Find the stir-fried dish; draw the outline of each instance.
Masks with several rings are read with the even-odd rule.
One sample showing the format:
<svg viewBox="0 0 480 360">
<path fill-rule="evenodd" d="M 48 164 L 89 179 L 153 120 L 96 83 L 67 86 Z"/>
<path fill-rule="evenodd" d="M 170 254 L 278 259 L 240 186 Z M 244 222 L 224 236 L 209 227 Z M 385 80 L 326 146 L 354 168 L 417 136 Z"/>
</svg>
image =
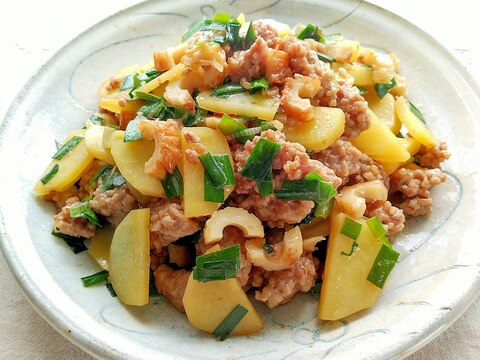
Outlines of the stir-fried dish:
<svg viewBox="0 0 480 360">
<path fill-rule="evenodd" d="M 56 206 L 52 234 L 61 237 L 77 252 L 86 249 L 104 270 L 82 279 L 85 286 L 106 281 L 108 289 L 125 305 L 145 306 L 154 291 L 164 295 L 179 311 L 184 312 L 192 326 L 223 339 L 230 335 L 252 334 L 262 328 L 263 322 L 252 303 L 261 302 L 271 309 L 289 302 L 297 292 L 309 292 L 318 297 L 318 319 L 338 320 L 374 305 L 400 255 L 392 245 L 408 218 L 428 215 L 431 211 L 430 189 L 447 179 L 439 165 L 449 157 L 446 145 L 431 132 L 422 113 L 408 98 L 405 79 L 399 72 L 399 60 L 394 53 L 383 53 L 337 34 L 326 34 L 315 24 L 288 26 L 269 19 L 247 22 L 243 14 L 235 18 L 220 12 L 212 19 L 202 19 L 189 27 L 176 46 L 156 50 L 150 63 L 125 67 L 105 81 L 99 89 L 99 108 L 81 129 L 73 130 L 62 143 L 34 190 Z"/>
</svg>

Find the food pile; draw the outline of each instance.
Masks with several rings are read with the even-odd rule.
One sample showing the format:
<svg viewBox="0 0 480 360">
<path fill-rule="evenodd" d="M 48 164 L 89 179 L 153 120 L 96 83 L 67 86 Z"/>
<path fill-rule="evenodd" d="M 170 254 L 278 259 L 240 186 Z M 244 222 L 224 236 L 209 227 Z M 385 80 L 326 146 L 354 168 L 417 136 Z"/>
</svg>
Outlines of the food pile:
<svg viewBox="0 0 480 360">
<path fill-rule="evenodd" d="M 447 179 L 439 166 L 449 155 L 445 144 L 432 133 L 419 109 L 407 98 L 406 79 L 399 74 L 399 60 L 394 53 L 382 53 L 337 34 L 326 34 L 313 24 L 290 27 L 270 19 L 247 22 L 243 14 L 235 18 L 219 12 L 213 19 L 203 19 L 191 25 L 176 46 L 154 51 L 151 63 L 130 66 L 113 75 L 99 89 L 99 109 L 81 129 L 70 132 L 36 186 L 34 192 L 56 205 L 53 234 L 63 238 L 76 252 L 86 249 L 104 270 L 83 279 L 85 286 L 107 280 L 109 289 L 124 305 L 146 305 L 153 290 L 165 296 L 195 327 L 223 339 L 230 335 L 251 334 L 262 328 L 263 323 L 247 293 L 271 309 L 289 302 L 298 291 L 319 294 L 318 318 L 333 321 L 373 306 L 400 254 L 391 245 L 408 218 L 431 213 L 430 189 Z"/>
</svg>

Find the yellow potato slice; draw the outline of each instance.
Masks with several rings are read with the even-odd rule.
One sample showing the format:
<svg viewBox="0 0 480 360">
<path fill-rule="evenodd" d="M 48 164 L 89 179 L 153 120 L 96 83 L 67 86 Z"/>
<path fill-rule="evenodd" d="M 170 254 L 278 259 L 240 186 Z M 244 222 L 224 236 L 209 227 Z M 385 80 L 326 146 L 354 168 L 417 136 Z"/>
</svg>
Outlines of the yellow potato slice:
<svg viewBox="0 0 480 360">
<path fill-rule="evenodd" d="M 85 140 L 88 152 L 94 157 L 105 162 L 113 165 L 115 162 L 111 154 L 110 149 L 104 146 L 104 132 L 107 128 L 106 127 L 98 125 L 93 125 L 86 130 L 85 135 Z M 112 130 L 112 128 L 108 128 Z M 110 132 L 109 130 L 106 131 Z"/>
<path fill-rule="evenodd" d="M 102 228 L 97 228 L 95 235 L 90 241 L 90 244 L 88 248 L 88 251 L 91 257 L 97 261 L 97 262 L 103 269 L 108 270 L 109 268 L 110 248 L 115 229 L 111 226 L 107 226 Z"/>
</svg>

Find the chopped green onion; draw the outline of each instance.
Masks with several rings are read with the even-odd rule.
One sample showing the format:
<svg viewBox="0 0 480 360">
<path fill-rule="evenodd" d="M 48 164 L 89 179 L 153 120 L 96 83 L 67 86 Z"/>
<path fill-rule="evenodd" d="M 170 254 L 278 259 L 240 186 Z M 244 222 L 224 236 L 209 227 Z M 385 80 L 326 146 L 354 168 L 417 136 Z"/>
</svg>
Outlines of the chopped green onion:
<svg viewBox="0 0 480 360">
<path fill-rule="evenodd" d="M 161 182 L 167 198 L 174 198 L 183 195 L 183 181 L 182 176 L 177 165 L 171 175 L 168 171 L 165 177 Z"/>
<path fill-rule="evenodd" d="M 396 86 L 397 83 L 396 82 L 395 78 L 392 78 L 390 83 L 376 83 L 374 86 L 374 88 L 377 94 L 380 99 L 384 97 L 392 88 Z"/>
<path fill-rule="evenodd" d="M 350 252 L 348 253 L 347 253 L 343 251 L 342 250 L 341 255 L 350 256 L 352 255 L 354 251 L 358 248 L 358 244 L 357 240 L 363 225 L 347 217 L 346 216 L 344 222 L 340 231 L 340 233 L 352 239 L 353 241 Z"/>
<path fill-rule="evenodd" d="M 255 181 L 256 181 L 259 188 L 260 195 L 265 196 L 273 192 L 272 177 L 272 164 L 274 160 L 281 148 L 280 144 L 279 144 L 261 137 L 258 142 L 247 159 L 245 164 L 240 174 Z"/>
<path fill-rule="evenodd" d="M 357 240 L 362 228 L 362 224 L 355 221 L 347 217 L 345 217 L 344 222 L 340 231 L 341 234 L 346 236 L 350 238 L 355 241 Z"/>
<path fill-rule="evenodd" d="M 162 98 L 153 94 L 144 92 L 136 91 L 134 93 L 134 98 L 137 99 L 149 101 L 158 101 L 163 100 Z"/>
<path fill-rule="evenodd" d="M 205 19 L 200 19 L 202 20 L 199 20 L 190 25 L 186 32 L 182 35 L 182 42 L 184 42 L 194 35 L 195 33 L 199 32 L 204 23 Z"/>
<path fill-rule="evenodd" d="M 318 197 L 319 189 L 319 185 L 316 180 L 304 179 L 298 180 L 288 180 L 284 181 L 280 189 L 274 191 L 275 196 L 279 199 L 287 201 L 294 200 L 316 200 Z"/>
<path fill-rule="evenodd" d="M 207 110 L 199 108 L 197 108 L 195 112 L 196 113 L 186 112 L 185 114 L 182 118 L 183 124 L 185 126 L 190 127 L 194 126 L 203 121 L 204 121 L 206 116 L 207 116 L 208 112 Z"/>
<path fill-rule="evenodd" d="M 210 178 L 213 183 L 216 187 L 222 187 L 226 185 L 235 185 L 235 180 L 233 170 L 231 165 L 230 160 L 227 154 L 212 154 L 207 152 L 207 153 L 200 155 L 199 158 L 204 168 L 205 172 Z"/>
<path fill-rule="evenodd" d="M 266 121 L 262 121 L 259 126 L 250 128 L 246 128 L 230 134 L 234 139 L 241 143 L 245 143 L 248 140 L 253 140 L 254 136 L 259 134 L 264 131 L 269 129 L 276 130 L 276 127 L 270 122 Z"/>
<path fill-rule="evenodd" d="M 382 223 L 377 216 L 374 216 L 366 221 L 366 223 L 369 228 L 376 238 L 381 238 L 386 235 L 386 231 Z"/>
<path fill-rule="evenodd" d="M 369 90 L 368 92 L 368 89 L 363 86 L 355 86 L 358 88 L 359 92 L 359 94 L 363 96 L 364 95 L 368 94 Z"/>
<path fill-rule="evenodd" d="M 225 199 L 224 196 L 224 188 L 222 187 L 217 187 L 206 171 L 204 171 L 204 200 L 206 201 L 219 203 L 223 203 Z"/>
<path fill-rule="evenodd" d="M 120 91 L 122 91 L 133 88 L 135 83 L 135 79 L 136 81 L 138 77 L 138 74 L 136 73 L 132 74 L 125 76 L 120 87 Z"/>
<path fill-rule="evenodd" d="M 85 138 L 82 136 L 74 136 L 71 138 L 63 145 L 58 150 L 58 151 L 51 157 L 56 160 L 60 160 L 67 154 L 77 145 Z"/>
<path fill-rule="evenodd" d="M 104 176 L 106 175 L 104 174 L 109 174 L 113 168 L 113 166 L 109 164 L 105 164 L 101 166 L 90 180 L 89 182 L 89 186 L 91 186 L 100 178 Z"/>
<path fill-rule="evenodd" d="M 71 207 L 70 208 L 70 217 L 73 218 L 84 218 L 91 222 L 92 223 L 100 227 L 102 227 L 102 225 L 99 220 L 95 212 L 89 207 L 88 202 L 89 201 L 83 201 L 78 204 Z"/>
<path fill-rule="evenodd" d="M 318 173 L 314 172 L 309 172 L 305 177 L 305 179 L 311 179 L 315 180 L 319 183 L 320 189 L 318 198 L 316 201 L 317 203 L 321 203 L 329 201 L 337 194 L 337 191 L 334 189 L 332 184 L 323 180 L 323 179 Z"/>
<path fill-rule="evenodd" d="M 94 114 L 90 117 L 90 121 L 94 124 L 99 125 L 104 125 L 105 121 L 105 119 Z"/>
<path fill-rule="evenodd" d="M 379 288 L 383 288 L 384 285 L 390 273 L 395 265 L 400 254 L 393 249 L 388 241 L 385 236 L 384 243 L 380 249 L 369 273 L 367 280 Z"/>
<path fill-rule="evenodd" d="M 218 280 L 223 280 L 236 277 L 236 272 L 240 267 L 240 245 L 237 244 L 230 247 L 204 255 L 197 256 L 196 260 L 196 264 L 193 270 L 193 278 L 200 282 L 206 282 Z"/>
<path fill-rule="evenodd" d="M 302 40 L 305 39 L 311 38 L 319 42 L 325 43 L 325 39 L 321 30 L 318 26 L 312 24 L 308 24 L 298 35 L 297 38 Z"/>
<path fill-rule="evenodd" d="M 249 49 L 255 42 L 257 38 L 253 28 L 253 22 L 250 22 L 247 32 L 243 41 L 245 50 Z"/>
<path fill-rule="evenodd" d="M 126 180 L 118 170 L 108 175 L 106 172 L 102 174 L 102 190 L 103 192 L 114 189 L 114 188 L 119 187 L 125 184 Z"/>
<path fill-rule="evenodd" d="M 203 25 L 201 26 L 199 31 L 213 31 L 213 41 L 219 44 L 230 43 L 233 45 L 236 45 L 240 39 L 239 37 L 239 33 L 241 25 L 235 18 L 233 21 L 225 23 L 213 20 L 204 20 Z"/>
<path fill-rule="evenodd" d="M 224 341 L 233 330 L 240 322 L 245 316 L 249 311 L 241 305 L 239 303 L 222 322 L 218 326 L 213 332 L 213 333 L 220 341 Z"/>
<path fill-rule="evenodd" d="M 88 276 L 84 277 L 81 278 L 82 282 L 85 287 L 89 287 L 90 286 L 106 280 L 108 279 L 109 274 L 107 270 L 103 270 L 103 271 L 98 272 Z"/>
<path fill-rule="evenodd" d="M 332 197 L 329 201 L 318 203 L 317 204 L 314 211 L 314 216 L 317 217 L 321 217 L 325 219 L 329 216 L 333 207 L 334 202 L 334 198 Z"/>
<path fill-rule="evenodd" d="M 149 119 L 157 118 L 162 116 L 165 112 L 166 111 L 166 107 L 164 101 L 164 99 L 160 98 L 159 100 L 149 101 L 148 101 L 136 112 L 139 114 L 144 116 Z"/>
<path fill-rule="evenodd" d="M 269 88 L 269 81 L 264 78 L 257 78 L 259 79 L 252 80 L 250 84 L 249 94 L 254 94 L 259 92 L 265 89 L 265 90 Z"/>
<path fill-rule="evenodd" d="M 231 15 L 230 13 L 216 13 L 214 16 L 213 21 L 219 22 L 222 23 L 227 23 L 230 21 Z"/>
<path fill-rule="evenodd" d="M 142 133 L 138 127 L 139 124 L 142 119 L 140 117 L 136 117 L 136 118 L 130 121 L 127 125 L 124 136 L 123 142 L 130 142 L 138 140 L 142 137 Z"/>
<path fill-rule="evenodd" d="M 272 246 L 266 243 L 262 243 L 264 244 L 262 246 L 266 253 L 267 252 L 268 254 L 272 254 L 274 249 L 273 248 Z"/>
<path fill-rule="evenodd" d="M 317 55 L 318 59 L 324 62 L 332 63 L 335 62 L 335 59 L 331 58 L 331 57 L 324 54 L 320 53 L 317 52 Z"/>
<path fill-rule="evenodd" d="M 49 172 L 43 177 L 40 180 L 44 185 L 48 183 L 54 176 L 58 171 L 59 169 L 59 165 L 57 164 L 55 164 Z"/>
<path fill-rule="evenodd" d="M 316 282 L 308 292 L 309 293 L 313 295 L 319 295 L 322 283 L 321 281 L 317 282 Z"/>
<path fill-rule="evenodd" d="M 105 285 L 108 291 L 112 297 L 117 297 L 117 295 L 111 283 L 109 283 L 105 284 Z"/>
<path fill-rule="evenodd" d="M 135 90 L 143 84 L 141 83 L 147 83 L 159 76 L 162 72 L 159 72 L 154 69 L 149 70 L 140 74 L 136 72 L 128 75 L 124 78 L 120 87 L 120 91 L 131 89 L 129 93 L 130 98 L 135 98 Z"/>
<path fill-rule="evenodd" d="M 419 119 L 424 123 L 426 123 L 426 121 L 423 115 L 420 111 L 412 102 L 408 101 L 410 111 Z"/>
<path fill-rule="evenodd" d="M 75 254 L 77 254 L 83 251 L 87 250 L 87 248 L 84 243 L 85 238 L 81 237 L 75 237 L 55 231 L 55 229 L 53 229 L 51 233 L 51 234 L 64 240 L 64 241 L 70 248 L 74 253 Z"/>
<path fill-rule="evenodd" d="M 228 83 L 215 87 L 211 89 L 211 93 L 213 96 L 220 97 L 226 97 L 237 93 L 241 93 L 246 91 L 247 90 L 240 85 L 241 84 L 235 83 Z"/>
<path fill-rule="evenodd" d="M 224 114 L 220 120 L 220 121 L 217 127 L 222 133 L 226 135 L 230 135 L 236 132 L 247 129 L 246 128 L 246 127 L 233 118 L 226 114 Z"/>
</svg>

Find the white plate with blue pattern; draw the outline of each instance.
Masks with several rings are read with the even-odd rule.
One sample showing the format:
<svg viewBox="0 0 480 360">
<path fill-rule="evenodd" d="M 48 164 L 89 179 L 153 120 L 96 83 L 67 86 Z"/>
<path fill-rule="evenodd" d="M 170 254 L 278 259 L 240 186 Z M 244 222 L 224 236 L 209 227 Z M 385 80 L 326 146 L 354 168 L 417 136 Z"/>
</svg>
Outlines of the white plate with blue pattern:
<svg viewBox="0 0 480 360">
<path fill-rule="evenodd" d="M 0 199 L 2 248 L 11 268 L 32 304 L 61 334 L 97 358 L 134 359 L 160 358 L 165 359 L 345 359 L 383 359 L 402 358 L 425 344 L 454 322 L 476 298 L 480 289 L 480 253 L 477 238 L 479 232 L 478 177 L 479 129 L 475 118 L 480 112 L 479 87 L 454 57 L 430 36 L 396 15 L 362 1 L 281 1 L 265 0 L 247 1 L 177 0 L 173 1 L 147 1 L 121 12 L 99 23 L 62 48 L 28 83 L 11 107 L 0 130 L 0 161 L 8 171 L 2 173 Z M 448 143 L 452 157 L 444 165 L 448 180 L 431 192 L 434 200 L 433 212 L 429 217 L 408 221 L 406 229 L 397 239 L 394 246 L 402 255 L 377 303 L 370 309 L 338 321 L 328 322 L 316 320 L 317 299 L 309 294 L 298 294 L 291 303 L 271 311 L 261 304 L 255 304 L 265 321 L 265 328 L 253 336 L 230 338 L 223 343 L 192 328 L 184 315 L 179 313 L 162 296 L 152 297 L 149 305 L 141 308 L 124 307 L 101 286 L 84 288 L 79 278 L 100 270 L 86 252 L 74 255 L 62 241 L 50 235 L 54 208 L 33 196 L 32 188 L 55 149 L 54 139 L 62 139 L 70 130 L 81 127 L 97 107 L 97 90 L 102 81 L 117 70 L 131 64 L 143 64 L 150 60 L 153 50 L 173 45 L 183 30 L 205 14 L 208 18 L 218 11 L 236 14 L 242 12 L 250 19 L 273 18 L 292 26 L 299 22 L 317 24 L 328 33 L 339 32 L 366 45 L 396 52 L 401 62 L 401 73 L 408 78 L 408 96 L 420 107 L 434 132 Z"/>
</svg>

